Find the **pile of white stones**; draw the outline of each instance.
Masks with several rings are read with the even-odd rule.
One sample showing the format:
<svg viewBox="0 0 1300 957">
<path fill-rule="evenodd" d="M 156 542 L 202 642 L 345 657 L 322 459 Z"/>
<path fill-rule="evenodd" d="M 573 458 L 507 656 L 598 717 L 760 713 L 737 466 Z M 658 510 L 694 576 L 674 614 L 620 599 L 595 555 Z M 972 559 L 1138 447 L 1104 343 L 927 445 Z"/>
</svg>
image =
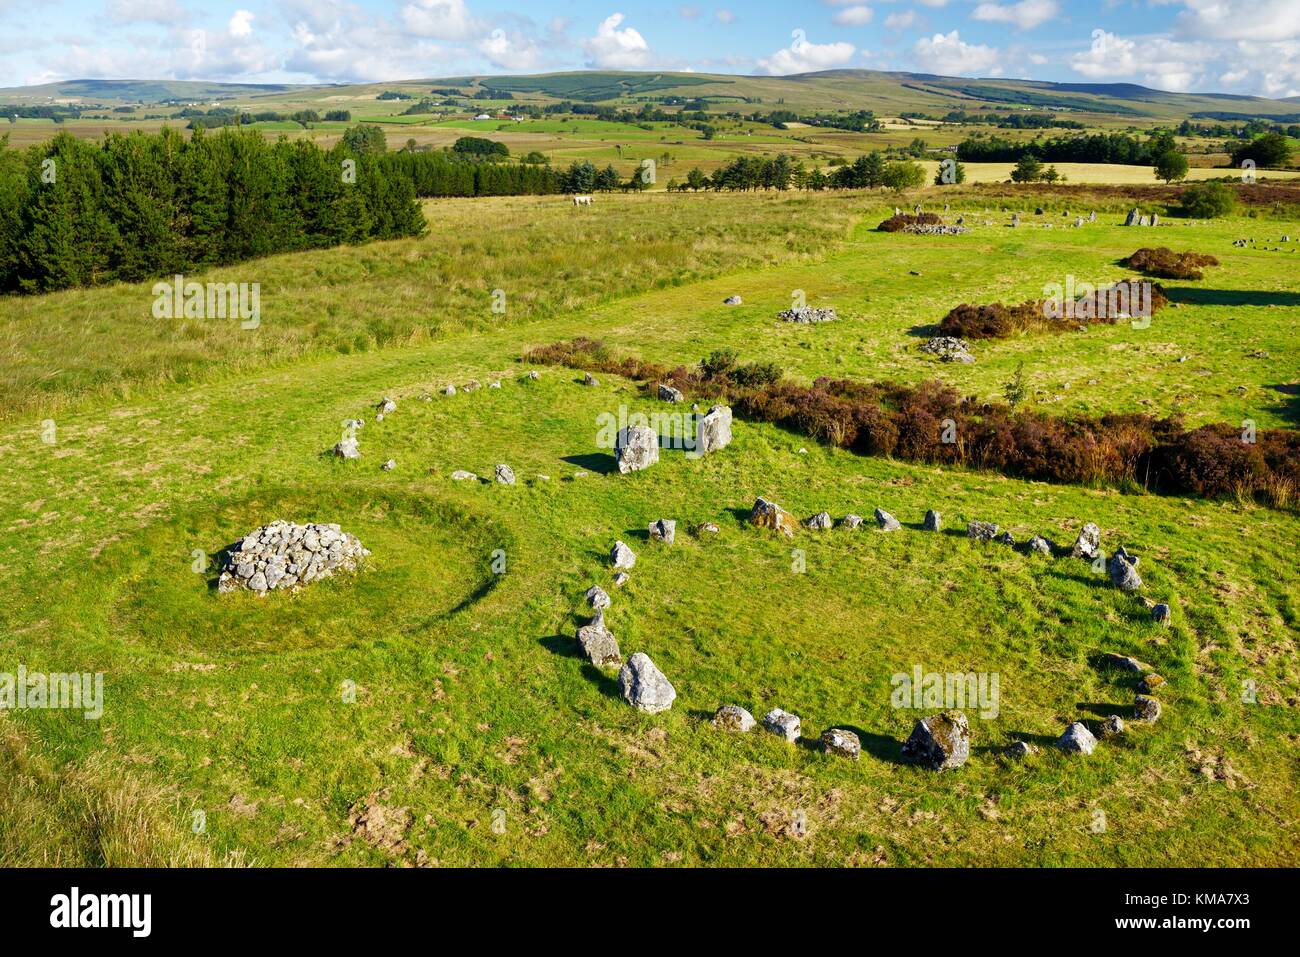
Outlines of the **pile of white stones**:
<svg viewBox="0 0 1300 957">
<path fill-rule="evenodd" d="M 837 317 L 836 311 L 832 308 L 822 308 L 803 306 L 784 310 L 778 313 L 778 318 L 787 321 L 802 324 L 813 324 L 822 322 L 835 321 Z"/>
<path fill-rule="evenodd" d="M 330 577 L 335 571 L 353 571 L 361 560 L 371 554 L 357 538 L 341 530 L 339 525 L 313 523 L 304 525 L 278 520 L 250 532 L 226 555 L 218 579 L 218 591 L 224 593 L 243 588 L 262 596 L 273 590 L 290 590 L 318 579 Z"/>
</svg>

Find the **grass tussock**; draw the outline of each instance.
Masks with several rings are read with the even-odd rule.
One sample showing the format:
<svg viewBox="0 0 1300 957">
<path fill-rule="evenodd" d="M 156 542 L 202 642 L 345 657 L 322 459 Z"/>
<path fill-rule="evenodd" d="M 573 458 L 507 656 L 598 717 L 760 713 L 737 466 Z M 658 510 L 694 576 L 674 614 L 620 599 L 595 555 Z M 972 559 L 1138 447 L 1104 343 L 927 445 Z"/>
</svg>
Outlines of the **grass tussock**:
<svg viewBox="0 0 1300 957">
<path fill-rule="evenodd" d="M 140 867 L 221 866 L 236 863 L 233 859 L 218 860 L 210 851 L 192 843 L 179 824 L 175 798 L 159 788 L 153 788 L 99 760 L 92 759 L 75 766 L 58 768 L 36 753 L 13 720 L 0 713 L 0 774 L 6 785 L 0 789 L 0 867 Z"/>
<path fill-rule="evenodd" d="M 598 340 L 578 339 L 528 351 L 523 360 L 604 372 L 639 380 L 649 388 L 666 381 L 689 394 L 728 401 L 739 418 L 779 425 L 827 444 L 869 455 L 990 470 L 1015 477 L 1070 484 L 1140 487 L 1159 492 L 1256 499 L 1277 507 L 1287 507 L 1300 485 L 1300 433 L 1281 429 L 1261 430 L 1247 437 L 1228 424 L 1212 424 L 1187 431 L 1178 415 L 1158 419 L 1144 414 L 1061 417 L 964 396 L 939 380 L 910 385 L 819 377 L 809 387 L 783 379 L 773 367 L 740 366 L 731 354 L 720 361 L 716 353 L 692 368 L 667 366 L 614 355 Z"/>
<path fill-rule="evenodd" d="M 1139 271 L 1146 275 L 1169 279 L 1198 280 L 1203 278 L 1203 267 L 1218 266 L 1219 262 L 1214 256 L 1189 251 L 1176 253 L 1166 247 L 1149 248 L 1143 246 L 1121 262 L 1125 266 Z"/>
</svg>

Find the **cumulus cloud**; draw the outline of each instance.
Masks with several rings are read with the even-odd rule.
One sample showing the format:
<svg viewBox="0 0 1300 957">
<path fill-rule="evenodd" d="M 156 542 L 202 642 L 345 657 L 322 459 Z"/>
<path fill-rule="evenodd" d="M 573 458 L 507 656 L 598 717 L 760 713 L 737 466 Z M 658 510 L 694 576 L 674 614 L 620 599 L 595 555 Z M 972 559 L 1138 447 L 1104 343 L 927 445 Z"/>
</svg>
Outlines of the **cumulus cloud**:
<svg viewBox="0 0 1300 957">
<path fill-rule="evenodd" d="M 1175 27 L 1182 34 L 1210 39 L 1225 40 L 1276 41 L 1300 38 L 1300 4 L 1293 0 L 1180 0 L 1186 8 L 1175 20 Z"/>
<path fill-rule="evenodd" d="M 228 25 L 228 31 L 231 37 L 244 38 L 252 36 L 253 31 L 252 23 L 256 16 L 251 12 L 246 10 L 237 10 L 232 16 Z"/>
<path fill-rule="evenodd" d="M 533 39 L 519 32 L 507 33 L 504 29 L 493 29 L 489 36 L 479 41 L 476 48 L 492 65 L 502 69 L 524 71 L 540 69 L 544 64 L 545 56 L 541 46 Z"/>
<path fill-rule="evenodd" d="M 956 75 L 971 73 L 993 74 L 999 71 L 999 51 L 995 48 L 979 44 L 969 44 L 961 40 L 957 29 L 947 34 L 937 33 L 932 36 L 918 39 L 912 50 L 912 58 L 924 71 L 937 74 Z"/>
<path fill-rule="evenodd" d="M 911 26 L 915 23 L 917 18 L 915 12 L 911 10 L 901 12 L 888 14 L 884 21 L 884 25 L 887 29 L 894 30 L 903 30 Z"/>
<path fill-rule="evenodd" d="M 1089 50 L 1072 55 L 1070 65 L 1075 72 L 1093 79 L 1108 80 L 1140 79 L 1144 84 L 1167 91 L 1182 92 L 1191 89 L 1201 76 L 1206 64 L 1215 58 L 1215 50 L 1206 44 L 1177 42 L 1161 37 L 1136 41 L 1099 29 L 1092 32 Z"/>
<path fill-rule="evenodd" d="M 470 12 L 464 0 L 414 0 L 401 9 L 401 19 L 408 32 L 417 37 L 444 40 L 464 40 L 483 33 L 484 27 Z"/>
<path fill-rule="evenodd" d="M 991 2 L 984 2 L 977 5 L 971 15 L 972 19 L 980 21 L 1006 23 L 1013 24 L 1022 30 L 1030 30 L 1055 18 L 1060 12 L 1058 0 L 1021 0 L 1012 4 L 1002 4 Z"/>
<path fill-rule="evenodd" d="M 873 16 L 873 8 L 863 5 L 848 6 L 834 14 L 832 19 L 835 24 L 842 26 L 863 26 L 871 23 Z"/>
<path fill-rule="evenodd" d="M 758 66 L 770 75 L 785 75 L 820 71 L 842 66 L 851 60 L 857 48 L 852 44 L 845 42 L 814 44 L 808 41 L 803 30 L 796 30 L 792 33 L 793 41 L 791 45 L 758 60 Z"/>
<path fill-rule="evenodd" d="M 636 69 L 652 65 L 654 58 L 653 52 L 640 32 L 631 26 L 619 29 L 626 18 L 623 13 L 613 13 L 600 23 L 595 36 L 583 40 L 581 44 L 588 57 L 588 66 L 604 69 Z"/>
</svg>

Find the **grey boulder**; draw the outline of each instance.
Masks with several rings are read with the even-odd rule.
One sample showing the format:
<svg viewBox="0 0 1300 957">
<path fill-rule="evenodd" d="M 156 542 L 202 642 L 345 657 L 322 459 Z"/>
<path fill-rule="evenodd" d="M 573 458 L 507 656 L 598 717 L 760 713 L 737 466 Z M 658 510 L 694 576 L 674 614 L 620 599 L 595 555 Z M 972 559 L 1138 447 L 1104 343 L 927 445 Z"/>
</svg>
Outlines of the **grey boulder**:
<svg viewBox="0 0 1300 957">
<path fill-rule="evenodd" d="M 646 713 L 658 713 L 670 709 L 676 696 L 676 692 L 672 684 L 645 653 L 639 652 L 632 655 L 619 671 L 618 686 L 624 698 L 634 707 Z"/>
</svg>

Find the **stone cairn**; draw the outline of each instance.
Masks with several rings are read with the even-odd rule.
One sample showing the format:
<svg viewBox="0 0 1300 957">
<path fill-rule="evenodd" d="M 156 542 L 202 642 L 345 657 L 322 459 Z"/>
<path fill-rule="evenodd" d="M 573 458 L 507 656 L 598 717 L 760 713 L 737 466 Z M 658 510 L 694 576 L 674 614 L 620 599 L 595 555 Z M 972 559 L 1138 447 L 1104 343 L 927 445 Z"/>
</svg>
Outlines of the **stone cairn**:
<svg viewBox="0 0 1300 957">
<path fill-rule="evenodd" d="M 332 575 L 337 571 L 352 571 L 369 553 L 355 536 L 342 532 L 338 524 L 298 524 L 276 520 L 247 534 L 225 557 L 218 579 L 218 592 L 225 593 L 244 588 L 262 596 L 273 590 L 289 590 Z"/>
</svg>

